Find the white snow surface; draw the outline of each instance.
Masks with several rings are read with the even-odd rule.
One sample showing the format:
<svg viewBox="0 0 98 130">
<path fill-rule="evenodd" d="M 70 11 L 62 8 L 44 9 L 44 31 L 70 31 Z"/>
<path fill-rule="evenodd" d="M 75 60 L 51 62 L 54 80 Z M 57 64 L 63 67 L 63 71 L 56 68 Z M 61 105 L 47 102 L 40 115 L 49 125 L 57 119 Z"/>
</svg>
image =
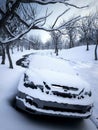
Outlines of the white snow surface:
<svg viewBox="0 0 98 130">
<path fill-rule="evenodd" d="M 26 115 L 25 114 L 15 110 L 12 106 L 10 102 L 17 92 L 17 87 L 19 83 L 19 81 L 22 75 L 25 71 L 25 68 L 19 67 L 21 66 L 16 66 L 15 63 L 18 59 L 22 57 L 22 55 L 28 54 L 37 52 L 35 53 L 42 55 L 52 55 L 53 54 L 54 59 L 55 57 L 52 50 L 51 51 L 45 50 L 47 51 L 36 51 L 32 50 L 30 51 L 26 51 L 18 53 L 15 52 L 12 56 L 12 57 L 14 64 L 14 69 L 12 70 L 8 68 L 8 63 L 7 61 L 6 65 L 0 65 L 0 129 L 3 130 L 51 130 L 77 130 L 97 130 L 97 129 L 93 122 L 89 119 L 85 120 L 82 122 L 78 124 L 76 120 L 75 122 L 69 120 L 60 122 L 62 121 L 59 120 L 58 122 L 55 118 L 56 121 L 52 120 L 45 120 L 39 116 L 36 120 L 33 116 L 32 118 Z M 98 97 L 97 99 L 98 93 L 98 61 L 95 61 L 94 58 L 93 53 L 94 55 L 94 46 L 90 46 L 90 50 L 88 51 L 86 51 L 86 46 L 81 46 L 83 47 L 78 47 L 66 50 L 63 50 L 59 52 L 59 54 L 58 58 L 60 58 L 66 61 L 66 64 L 70 64 L 76 71 L 77 74 L 89 83 L 93 93 L 94 99 L 94 103 L 93 116 L 96 118 L 98 118 Z M 45 64 L 49 66 L 48 63 L 45 63 Z M 58 72 L 60 71 L 58 67 Z M 57 66 L 54 67 L 57 68 Z M 0 59 L 1 61 L 1 56 Z"/>
<path fill-rule="evenodd" d="M 86 90 L 89 86 L 89 84 L 80 78 L 74 70 L 70 64 L 70 63 L 65 61 L 65 60 L 50 56 L 36 55 L 32 55 L 31 64 L 30 62 L 29 68 L 29 72 L 28 70 L 29 75 L 33 76 L 32 78 L 31 76 L 31 80 L 35 78 L 33 77 L 36 76 L 35 80 L 40 77 L 44 81 L 45 81 L 50 84 L 55 84 L 64 85 L 70 87 L 78 87 L 80 89 L 86 88 Z M 35 72 L 34 73 L 34 74 L 31 73 Z M 39 80 L 35 81 L 38 82 L 38 81 Z M 31 70 L 33 71 L 30 71 Z"/>
</svg>

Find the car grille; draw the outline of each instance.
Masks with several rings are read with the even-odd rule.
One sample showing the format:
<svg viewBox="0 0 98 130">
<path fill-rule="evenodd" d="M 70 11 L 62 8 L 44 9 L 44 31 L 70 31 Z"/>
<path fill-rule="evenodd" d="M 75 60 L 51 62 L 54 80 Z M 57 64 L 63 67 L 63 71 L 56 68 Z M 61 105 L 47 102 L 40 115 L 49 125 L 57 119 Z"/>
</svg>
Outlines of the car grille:
<svg viewBox="0 0 98 130">
<path fill-rule="evenodd" d="M 78 88 L 65 86 L 61 85 L 53 84 L 51 85 L 55 87 L 60 87 L 64 89 L 64 91 L 70 90 L 74 91 L 78 91 Z"/>
<path fill-rule="evenodd" d="M 55 95 L 66 98 L 75 98 L 77 95 L 69 93 L 65 93 L 54 91 L 52 91 L 53 95 Z"/>
<path fill-rule="evenodd" d="M 52 87 L 55 88 L 55 87 L 58 88 L 62 88 L 63 91 L 61 92 L 57 90 L 52 90 L 53 95 L 54 95 L 66 98 L 77 98 L 75 97 L 79 95 L 75 93 L 77 92 L 75 91 L 78 91 L 78 88 L 71 87 L 65 86 L 54 84 L 52 84 Z M 70 93 L 70 91 L 71 91 L 71 92 Z"/>
</svg>

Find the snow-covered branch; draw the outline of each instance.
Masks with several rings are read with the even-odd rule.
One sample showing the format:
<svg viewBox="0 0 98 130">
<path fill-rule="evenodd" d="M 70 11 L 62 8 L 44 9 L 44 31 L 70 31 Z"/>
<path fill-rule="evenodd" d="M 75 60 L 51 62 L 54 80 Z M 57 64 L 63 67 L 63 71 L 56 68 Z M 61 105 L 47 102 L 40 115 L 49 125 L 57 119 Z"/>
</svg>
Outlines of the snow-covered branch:
<svg viewBox="0 0 98 130">
<path fill-rule="evenodd" d="M 14 41 L 20 38 L 31 30 L 33 26 L 33 24 L 31 24 L 29 28 L 24 31 L 21 31 L 23 32 L 13 38 L 2 40 L 0 38 L 0 42 L 3 44 L 6 44 Z"/>
<path fill-rule="evenodd" d="M 83 8 L 88 7 L 88 5 L 84 6 L 78 6 L 70 3 L 70 0 L 21 0 L 21 2 L 26 3 L 37 3 L 43 5 L 51 4 L 60 3 L 65 4 L 63 5 L 74 7 L 79 9 Z"/>
<path fill-rule="evenodd" d="M 6 25 L 5 24 L 6 31 L 7 29 L 8 35 L 9 33 L 11 37 L 15 37 L 11 31 L 10 30 L 8 26 Z"/>
<path fill-rule="evenodd" d="M 11 17 L 16 9 L 17 8 L 19 7 L 20 1 L 18 0 L 13 0 L 15 1 L 13 5 L 12 5 L 10 9 L 6 7 L 6 12 L 5 12 L 0 20 L 0 26 L 1 28 L 3 24 L 4 25 L 8 19 L 10 17 Z M 7 7 L 7 2 L 6 5 Z M 1 11 L 2 11 L 2 10 L 1 9 Z"/>
<path fill-rule="evenodd" d="M 77 8 L 81 8 L 83 7 L 79 7 L 75 5 L 69 3 L 70 0 L 23 0 L 17 1 L 19 0 L 14 0 L 13 5 L 12 3 L 11 9 L 9 9 L 5 12 L 7 13 L 2 13 L 2 10 L 0 10 L 0 11 L 3 15 L 1 20 L 0 21 L 0 25 L 4 24 L 10 16 L 10 14 L 12 14 L 16 16 L 22 24 L 26 26 L 27 28 L 19 34 L 13 37 L 13 36 L 10 30 L 7 26 L 5 26 L 9 34 L 12 35 L 12 38 L 2 41 L 1 39 L 1 43 L 8 43 L 12 41 L 16 40 L 16 39 L 21 37 L 32 29 L 37 29 L 47 31 L 52 31 L 59 30 L 63 28 L 63 26 L 67 26 L 70 22 L 76 21 L 76 20 L 80 18 L 78 17 L 77 17 L 73 19 L 70 21 L 69 21 L 58 27 L 55 27 L 56 24 L 60 17 L 66 13 L 68 11 L 69 11 L 70 8 L 66 10 L 57 17 L 51 29 L 44 28 L 43 25 L 45 24 L 47 17 L 49 17 L 50 16 L 52 12 L 48 14 L 47 15 L 47 11 L 46 10 L 46 15 L 37 19 L 35 19 L 32 23 L 32 24 L 27 23 L 26 20 L 22 19 L 20 15 L 16 12 L 16 8 L 18 8 L 21 2 L 26 3 L 31 3 L 29 2 L 33 3 L 46 4 L 62 3 L 66 5 L 72 6 Z M 26 11 L 25 6 L 23 10 L 25 11 L 26 15 L 28 15 L 28 11 Z M 8 3 L 8 0 L 7 1 Z"/>
<path fill-rule="evenodd" d="M 36 3 L 44 5 L 49 4 L 60 3 L 64 3 L 70 0 L 21 0 L 21 2 L 26 3 Z"/>
<path fill-rule="evenodd" d="M 19 21 L 25 25 L 25 26 L 29 27 L 26 21 L 23 20 L 20 15 L 19 15 L 15 12 L 14 11 L 15 16 L 19 19 Z"/>
</svg>

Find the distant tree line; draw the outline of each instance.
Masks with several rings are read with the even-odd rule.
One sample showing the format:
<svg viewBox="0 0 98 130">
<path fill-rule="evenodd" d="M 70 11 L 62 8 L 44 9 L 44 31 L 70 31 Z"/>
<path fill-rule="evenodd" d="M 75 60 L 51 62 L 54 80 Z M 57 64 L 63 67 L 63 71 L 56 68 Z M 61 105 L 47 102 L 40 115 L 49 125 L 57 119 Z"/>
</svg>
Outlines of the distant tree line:
<svg viewBox="0 0 98 130">
<path fill-rule="evenodd" d="M 86 50 L 89 51 L 89 45 L 93 44 L 94 46 L 95 44 L 95 48 L 94 52 L 95 56 L 95 60 L 98 60 L 97 50 L 98 44 L 98 13 L 97 13 L 87 16 L 84 17 L 79 19 L 80 20 L 76 20 L 68 23 L 67 26 L 63 27 L 63 29 L 56 31 L 52 31 L 51 34 L 51 38 L 50 40 L 46 42 L 45 48 L 48 49 L 55 49 L 56 55 L 58 55 L 58 50 L 60 49 L 64 49 L 71 48 L 77 46 L 86 45 Z M 65 21 L 63 21 L 63 23 L 61 25 L 67 22 Z M 72 19 L 68 20 L 71 21 L 71 20 Z"/>
</svg>

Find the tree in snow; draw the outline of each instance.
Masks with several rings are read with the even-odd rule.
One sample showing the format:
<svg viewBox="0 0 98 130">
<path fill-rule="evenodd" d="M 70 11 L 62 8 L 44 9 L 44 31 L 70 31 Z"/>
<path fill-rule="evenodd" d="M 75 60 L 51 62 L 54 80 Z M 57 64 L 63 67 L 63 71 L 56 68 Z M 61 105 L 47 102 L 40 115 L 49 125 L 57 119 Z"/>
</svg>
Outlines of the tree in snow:
<svg viewBox="0 0 98 130">
<path fill-rule="evenodd" d="M 35 12 L 32 8 L 31 2 L 32 4 L 36 3 L 42 5 L 53 4 L 58 3 L 62 3 L 66 6 L 71 6 L 77 8 L 82 8 L 84 7 L 79 7 L 73 4 L 70 4 L 70 0 L 44 0 L 46 1 L 40 0 L 19 0 L 6 0 L 5 7 L 6 8 L 1 8 L 0 6 L 0 30 L 3 26 L 4 27 L 6 31 L 4 32 L 9 36 L 4 39 L 1 38 L 0 41 L 0 45 L 3 46 L 4 50 L 6 50 L 6 54 L 7 53 L 10 65 L 10 68 L 13 68 L 13 66 L 11 58 L 9 49 L 11 44 L 17 39 L 21 38 L 23 36 L 27 33 L 32 29 L 41 29 L 47 31 L 53 31 L 61 28 L 56 28 L 55 26 L 58 19 L 58 17 L 52 27 L 52 29 L 46 28 L 43 27 L 46 22 L 47 16 L 48 18 L 51 14 L 52 13 L 47 13 L 47 10 L 45 14 L 45 15 L 38 18 L 36 18 Z M 29 4 L 28 10 L 24 4 L 24 3 L 28 3 Z M 3 59 L 4 57 L 4 52 L 3 54 Z M 61 14 L 60 16 L 62 16 Z"/>
<path fill-rule="evenodd" d="M 28 40 L 29 41 L 31 42 L 31 47 L 36 50 L 41 49 L 42 45 L 42 42 L 39 36 L 30 36 Z"/>
<path fill-rule="evenodd" d="M 85 44 L 86 42 L 87 48 L 86 47 L 87 52 L 89 49 L 89 45 L 91 40 L 93 43 L 93 38 L 92 34 L 93 36 L 92 24 L 93 18 L 92 20 L 92 15 L 88 15 L 90 16 L 87 16 L 82 19 L 78 22 L 79 26 L 78 24 L 79 28 L 78 31 L 79 31 L 81 42 L 82 40 Z"/>
<path fill-rule="evenodd" d="M 56 56 L 58 56 L 58 49 L 61 47 L 58 47 L 62 45 L 61 36 L 62 36 L 60 32 L 58 31 L 52 31 L 51 33 L 51 37 L 52 43 L 54 46 Z"/>
<path fill-rule="evenodd" d="M 97 47 L 98 49 L 98 13 L 96 11 L 96 13 L 93 17 L 93 24 L 92 28 L 93 32 L 93 39 L 95 43 L 95 51 L 94 49 L 95 60 L 98 60 Z"/>
<path fill-rule="evenodd" d="M 13 68 L 13 66 L 11 58 L 9 49 L 11 44 L 18 39 L 20 39 L 22 37 L 32 29 L 45 29 L 41 27 L 45 26 L 44 25 L 46 21 L 46 18 L 52 13 L 47 13 L 47 10 L 45 14 L 45 15 L 38 18 L 37 19 L 36 13 L 36 9 L 31 7 L 34 5 L 29 4 L 25 6 L 23 5 L 25 4 L 20 4 L 19 8 L 13 13 L 13 16 L 9 16 L 9 17 L 4 25 L 2 25 L 0 29 L 2 29 L 4 32 L 6 36 L 5 38 L 1 37 L 1 41 L 0 42 L 2 47 L 3 45 L 4 50 L 6 50 L 6 54 L 7 53 L 10 65 L 10 68 Z M 4 53 L 5 51 L 3 51 L 3 55 L 1 56 L 4 58 L 2 58 L 4 62 L 2 63 L 5 63 L 5 53 Z M 4 16 L 6 14 L 3 14 L 3 18 Z M 4 26 L 4 30 L 3 28 Z"/>
<path fill-rule="evenodd" d="M 75 42 L 77 35 L 77 27 L 76 22 L 78 19 L 74 20 L 76 21 L 69 22 L 70 23 L 66 26 L 65 27 L 65 31 L 69 41 L 69 48 L 71 48 L 75 46 Z M 68 20 L 71 21 L 73 19 Z"/>
<path fill-rule="evenodd" d="M 63 22 L 61 24 L 61 30 L 58 31 L 62 34 L 62 38 L 63 44 L 65 41 L 65 46 L 67 46 L 67 48 L 71 48 L 77 45 L 74 45 L 77 43 L 79 35 L 78 37 L 78 27 L 77 22 L 82 18 L 79 16 L 76 17 L 72 18 L 67 21 L 67 23 L 64 19 Z"/>
</svg>

